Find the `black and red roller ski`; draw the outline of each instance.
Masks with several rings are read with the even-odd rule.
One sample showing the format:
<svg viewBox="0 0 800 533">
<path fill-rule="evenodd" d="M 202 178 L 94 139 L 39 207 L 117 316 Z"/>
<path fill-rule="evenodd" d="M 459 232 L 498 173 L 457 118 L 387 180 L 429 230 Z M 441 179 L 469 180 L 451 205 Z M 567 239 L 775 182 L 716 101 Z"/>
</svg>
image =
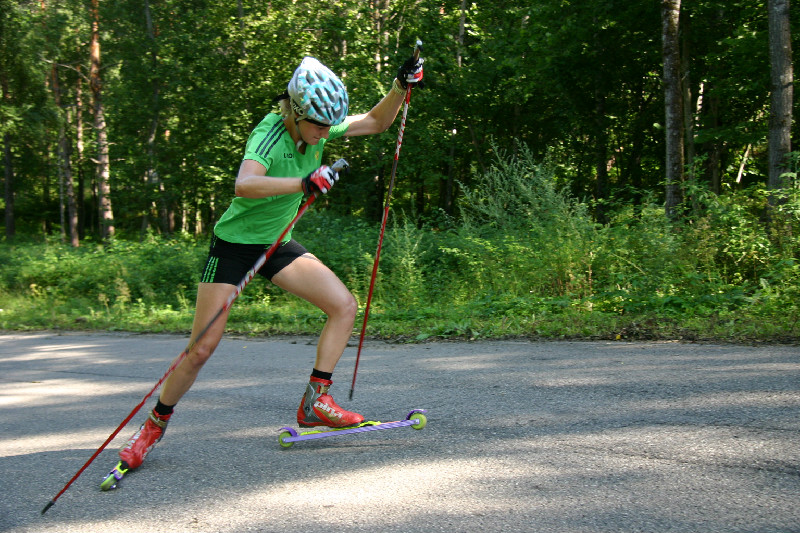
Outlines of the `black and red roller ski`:
<svg viewBox="0 0 800 533">
<path fill-rule="evenodd" d="M 428 411 L 424 409 L 416 409 L 411 411 L 405 420 L 389 422 L 366 421 L 356 426 L 341 428 L 331 428 L 327 427 L 299 432 L 290 427 L 285 427 L 280 430 L 279 438 L 279 442 L 282 447 L 287 448 L 292 447 L 295 442 L 318 439 L 354 433 L 358 433 L 410 426 L 414 429 L 421 430 L 426 426 L 427 420 L 425 413 Z"/>
</svg>

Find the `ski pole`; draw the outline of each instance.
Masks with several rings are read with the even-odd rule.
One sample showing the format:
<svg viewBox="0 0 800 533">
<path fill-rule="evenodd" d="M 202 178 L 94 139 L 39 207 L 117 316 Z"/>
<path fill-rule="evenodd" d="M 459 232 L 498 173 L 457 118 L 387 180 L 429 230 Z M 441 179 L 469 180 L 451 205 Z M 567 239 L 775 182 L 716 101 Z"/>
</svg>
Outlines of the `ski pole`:
<svg viewBox="0 0 800 533">
<path fill-rule="evenodd" d="M 174 360 L 165 373 L 122 422 L 109 436 L 59 492 L 48 503 L 41 512 L 42 516 L 46 512 L 77 479 L 138 412 L 146 402 L 185 358 L 200 339 L 204 337 L 211 327 L 223 313 L 230 309 L 233 303 L 279 246 L 283 239 L 303 215 L 311 204 L 316 200 L 318 194 L 311 194 L 307 200 L 302 204 L 295 216 L 272 245 L 262 254 L 254 265 L 242 279 L 223 305 L 193 340 L 192 339 L 182 353 Z M 332 164 L 332 168 L 338 172 L 347 168 L 348 164 L 343 158 Z"/>
<path fill-rule="evenodd" d="M 392 192 L 394 185 L 400 150 L 401 149 L 407 114 L 409 104 L 412 90 L 412 84 L 408 84 L 406 91 L 404 104 L 391 173 L 382 219 L 380 233 L 369 286 L 367 299 L 359 341 L 357 353 L 351 386 L 349 393 L 349 399 L 352 400 L 353 396 L 364 338 L 369 315 L 370 308 L 380 257 L 385 228 L 388 216 Z M 422 47 L 422 40 L 417 40 L 413 55 L 415 62 L 419 57 Z"/>
</svg>

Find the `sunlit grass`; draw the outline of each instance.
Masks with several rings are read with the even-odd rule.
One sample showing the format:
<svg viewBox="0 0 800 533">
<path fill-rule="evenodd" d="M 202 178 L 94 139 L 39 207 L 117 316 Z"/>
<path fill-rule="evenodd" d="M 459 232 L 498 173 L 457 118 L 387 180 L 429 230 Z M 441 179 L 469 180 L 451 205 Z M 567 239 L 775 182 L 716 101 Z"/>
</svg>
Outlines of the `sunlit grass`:
<svg viewBox="0 0 800 533">
<path fill-rule="evenodd" d="M 577 309 L 569 309 L 559 313 L 516 315 L 504 313 L 479 315 L 467 307 L 427 308 L 421 309 L 397 307 L 389 308 L 384 304 L 370 312 L 366 337 L 404 342 L 422 342 L 447 339 L 474 340 L 517 338 L 554 340 L 563 339 L 727 341 L 736 342 L 795 342 L 799 337 L 797 319 L 791 316 L 754 316 L 745 311 L 736 314 L 701 316 L 660 316 L 656 314 L 623 315 Z M 77 331 L 121 331 L 190 334 L 193 317 L 193 307 L 179 308 L 133 305 L 123 307 L 90 305 L 85 301 L 62 302 L 44 298 L 32 299 L 4 295 L 0 319 L 0 329 L 22 331 L 60 330 Z M 318 335 L 325 323 L 326 315 L 309 304 L 290 298 L 282 298 L 270 303 L 254 302 L 235 303 L 227 327 L 228 334 L 258 336 L 287 335 Z M 363 317 L 360 312 L 353 329 L 354 338 L 359 336 Z"/>
</svg>

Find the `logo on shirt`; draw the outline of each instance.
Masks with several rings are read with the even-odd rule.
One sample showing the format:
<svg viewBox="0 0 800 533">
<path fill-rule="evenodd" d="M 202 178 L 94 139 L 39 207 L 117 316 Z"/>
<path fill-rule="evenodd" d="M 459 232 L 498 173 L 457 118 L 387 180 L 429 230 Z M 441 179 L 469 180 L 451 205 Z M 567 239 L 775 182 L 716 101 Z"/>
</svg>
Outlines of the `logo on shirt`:
<svg viewBox="0 0 800 533">
<path fill-rule="evenodd" d="M 283 155 L 285 159 L 292 159 L 294 154 L 290 153 L 284 153 Z"/>
</svg>

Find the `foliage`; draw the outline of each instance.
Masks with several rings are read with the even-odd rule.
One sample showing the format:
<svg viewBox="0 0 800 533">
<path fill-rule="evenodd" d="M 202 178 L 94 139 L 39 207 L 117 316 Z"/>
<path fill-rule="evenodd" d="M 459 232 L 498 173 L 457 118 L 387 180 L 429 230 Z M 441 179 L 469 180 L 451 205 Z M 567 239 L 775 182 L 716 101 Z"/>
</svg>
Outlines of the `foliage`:
<svg viewBox="0 0 800 533">
<path fill-rule="evenodd" d="M 234 194 L 232 184 L 249 130 L 272 108 L 271 97 L 281 92 L 303 54 L 318 56 L 346 79 L 353 112 L 367 112 L 387 91 L 398 65 L 410 54 L 415 39 L 423 39 L 427 89 L 414 92 L 393 205 L 416 226 L 444 215 L 457 218 L 463 191 L 474 189 L 473 178 L 488 168 L 498 146 L 526 145 L 536 158 L 548 155 L 560 182 L 579 198 L 594 198 L 590 206 L 597 222 L 606 223 L 606 203 L 613 200 L 641 206 L 644 196 L 657 203 L 662 195 L 663 123 L 658 3 L 562 1 L 471 3 L 447 5 L 429 0 L 387 0 L 379 10 L 371 3 L 344 0 L 321 5 L 304 0 L 232 3 L 124 0 L 100 3 L 103 91 L 111 145 L 112 199 L 117 230 L 128 236 L 182 232 L 206 234 Z M 58 126 L 65 125 L 70 144 L 82 236 L 96 235 L 97 199 L 93 187 L 94 142 L 86 82 L 90 17 L 85 3 L 74 0 L 2 2 L 0 133 L 11 151 L 4 163 L 13 176 L 14 214 L 20 234 L 57 233 L 63 201 L 56 147 Z M 705 0 L 685 5 L 684 40 L 695 128 L 695 151 L 699 183 L 721 182 L 737 190 L 736 177 L 745 152 L 746 184 L 765 183 L 768 77 L 766 2 Z M 378 222 L 393 157 L 397 125 L 383 134 L 331 143 L 328 157 L 347 156 L 354 171 L 327 203 L 334 212 Z M 60 86 L 60 109 L 54 103 L 53 82 Z"/>
<path fill-rule="evenodd" d="M 515 154 L 498 153 L 490 170 L 474 179 L 481 185 L 465 193 L 463 224 L 443 218 L 436 227 L 411 225 L 406 217 L 391 217 L 387 227 L 368 331 L 368 335 L 413 340 L 447 337 L 473 338 L 519 336 L 541 338 L 647 338 L 796 340 L 800 277 L 797 240 L 787 236 L 800 233 L 800 191 L 787 191 L 767 232 L 760 219 L 768 194 L 758 187 L 722 196 L 697 192 L 707 208 L 688 223 L 666 228 L 659 206 L 650 204 L 640 212 L 619 207 L 608 226 L 594 223 L 587 207 L 560 187 L 548 163 L 537 163 L 523 145 Z M 152 236 L 136 244 L 118 238 L 107 247 L 89 243 L 75 250 L 56 242 L 17 242 L 0 245 L 0 329 L 91 328 L 187 332 L 191 324 L 193 294 L 208 244 L 202 239 L 168 239 Z M 379 229 L 357 217 L 341 216 L 328 209 L 314 209 L 301 219 L 294 235 L 339 275 L 364 307 Z M 258 278 L 249 285 L 235 305 L 229 329 L 254 334 L 317 334 L 326 318 L 319 310 L 282 292 Z"/>
</svg>

